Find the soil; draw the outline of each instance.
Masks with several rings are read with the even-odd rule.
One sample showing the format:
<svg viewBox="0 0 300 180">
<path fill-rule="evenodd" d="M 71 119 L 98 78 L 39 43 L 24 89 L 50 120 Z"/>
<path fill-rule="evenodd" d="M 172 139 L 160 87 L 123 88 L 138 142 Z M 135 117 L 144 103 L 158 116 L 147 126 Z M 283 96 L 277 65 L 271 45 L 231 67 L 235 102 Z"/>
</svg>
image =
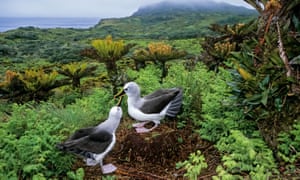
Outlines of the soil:
<svg viewBox="0 0 300 180">
<path fill-rule="evenodd" d="M 200 180 L 211 180 L 213 176 L 217 175 L 216 170 L 217 166 L 222 164 L 219 152 L 215 149 L 214 144 L 205 140 L 201 139 L 197 133 L 192 130 L 192 125 L 188 125 L 184 128 L 178 129 L 176 126 L 176 121 L 165 121 L 152 131 L 148 133 L 144 133 L 140 134 L 135 132 L 135 130 L 132 126 L 133 120 L 129 119 L 123 119 L 116 133 L 117 141 L 113 149 L 104 159 L 104 164 L 111 163 L 119 168 L 113 173 L 108 175 L 114 176 L 118 179 L 125 180 L 179 180 L 188 179 L 183 175 L 187 172 L 183 168 L 179 169 L 176 169 L 176 163 L 178 162 L 187 160 L 190 154 L 199 150 L 204 156 L 209 168 L 203 169 L 197 179 Z M 85 174 L 84 180 L 100 180 L 107 175 L 103 175 L 99 166 L 97 165 L 93 167 L 87 166 L 80 158 L 74 165 L 72 170 L 76 170 L 83 167 Z M 295 165 L 295 171 L 292 173 L 288 173 L 284 163 L 278 166 L 278 170 L 280 173 L 269 179 L 299 179 L 300 175 L 300 159 Z"/>
<path fill-rule="evenodd" d="M 188 125 L 184 128 L 178 129 L 175 121 L 164 122 L 151 132 L 142 134 L 136 133 L 134 128 L 130 125 L 135 122 L 130 119 L 124 119 L 121 124 L 116 133 L 117 138 L 117 142 L 113 149 L 104 159 L 104 164 L 111 163 L 118 167 L 117 171 L 111 174 L 115 176 L 119 179 L 137 180 L 140 179 L 147 180 L 157 179 L 155 180 L 166 179 L 187 179 L 183 176 L 186 170 L 182 169 L 176 169 L 176 162 L 187 160 L 190 153 L 200 150 L 205 157 L 208 168 L 202 170 L 199 179 L 211 179 L 212 176 L 216 175 L 216 168 L 221 162 L 220 156 L 218 152 L 214 147 L 213 144 L 200 138 L 198 134 L 192 131 L 192 125 Z M 85 165 L 85 163 L 79 158 L 73 168 L 77 169 L 81 167 L 84 168 L 86 180 L 100 180 L 102 175 L 101 171 L 99 166 L 90 167 Z"/>
</svg>

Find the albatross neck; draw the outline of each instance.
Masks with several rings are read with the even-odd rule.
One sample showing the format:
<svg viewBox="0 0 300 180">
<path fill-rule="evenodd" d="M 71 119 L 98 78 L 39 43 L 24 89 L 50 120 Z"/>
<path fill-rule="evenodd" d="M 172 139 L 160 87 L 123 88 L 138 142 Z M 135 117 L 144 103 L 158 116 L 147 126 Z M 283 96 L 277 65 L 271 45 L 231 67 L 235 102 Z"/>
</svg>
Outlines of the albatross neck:
<svg viewBox="0 0 300 180">
<path fill-rule="evenodd" d="M 106 130 L 106 131 L 114 133 L 118 127 L 120 122 L 120 118 L 113 117 L 109 117 L 106 121 L 102 123 L 97 126 L 97 129 Z"/>
</svg>

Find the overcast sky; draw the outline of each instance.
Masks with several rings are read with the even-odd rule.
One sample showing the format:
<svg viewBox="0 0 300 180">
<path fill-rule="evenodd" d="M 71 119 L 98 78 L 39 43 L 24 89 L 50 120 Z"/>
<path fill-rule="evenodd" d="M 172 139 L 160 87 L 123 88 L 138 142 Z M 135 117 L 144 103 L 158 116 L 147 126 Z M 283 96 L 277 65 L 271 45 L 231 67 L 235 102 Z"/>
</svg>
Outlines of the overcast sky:
<svg viewBox="0 0 300 180">
<path fill-rule="evenodd" d="M 0 17 L 97 17 L 101 18 L 116 17 L 122 17 L 129 16 L 136 11 L 139 7 L 163 1 L 166 0 L 0 0 Z M 242 0 L 215 0 L 215 1 L 219 2 L 221 1 L 236 5 L 251 7 Z M 196 0 L 167 0 L 175 2 L 181 1 L 187 3 L 191 1 L 198 1 Z M 205 1 L 210 2 L 214 0 L 212 0 L 202 0 Z"/>
</svg>

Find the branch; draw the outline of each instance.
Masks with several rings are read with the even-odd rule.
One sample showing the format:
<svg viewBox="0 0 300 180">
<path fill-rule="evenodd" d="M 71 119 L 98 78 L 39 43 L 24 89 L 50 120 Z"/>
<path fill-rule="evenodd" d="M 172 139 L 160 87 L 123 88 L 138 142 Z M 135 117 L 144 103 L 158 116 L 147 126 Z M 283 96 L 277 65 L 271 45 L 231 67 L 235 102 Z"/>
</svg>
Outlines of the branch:
<svg viewBox="0 0 300 180">
<path fill-rule="evenodd" d="M 292 73 L 291 67 L 290 67 L 288 58 L 284 50 L 283 44 L 282 41 L 281 33 L 279 23 L 277 19 L 276 23 L 278 35 L 278 45 L 280 58 L 281 58 L 285 66 L 287 73 L 286 72 L 287 77 L 291 77 L 291 73 Z"/>
</svg>

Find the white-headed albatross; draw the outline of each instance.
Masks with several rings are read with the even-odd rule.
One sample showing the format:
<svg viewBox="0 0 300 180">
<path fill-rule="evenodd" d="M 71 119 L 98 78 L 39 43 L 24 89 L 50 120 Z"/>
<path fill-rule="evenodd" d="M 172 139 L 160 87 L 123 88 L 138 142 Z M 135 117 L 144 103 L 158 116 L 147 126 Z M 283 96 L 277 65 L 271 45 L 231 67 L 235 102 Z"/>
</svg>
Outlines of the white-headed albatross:
<svg viewBox="0 0 300 180">
<path fill-rule="evenodd" d="M 67 151 L 78 155 L 84 158 L 86 165 L 93 166 L 99 163 L 103 174 L 111 173 L 118 169 L 114 165 L 110 164 L 103 165 L 103 158 L 111 151 L 113 147 L 116 142 L 115 132 L 119 125 L 122 115 L 122 109 L 118 106 L 113 106 L 110 111 L 108 119 L 98 125 L 94 127 L 85 128 L 77 130 L 72 136 L 64 142 L 57 145 L 60 150 Z"/>
<path fill-rule="evenodd" d="M 135 127 L 137 132 L 140 133 L 148 132 L 154 129 L 160 124 L 160 120 L 164 118 L 165 116 L 174 117 L 178 114 L 181 108 L 183 92 L 181 88 L 160 89 L 150 94 L 143 97 L 140 96 L 140 88 L 136 82 L 130 82 L 125 84 L 124 88 L 114 97 L 116 98 L 125 94 L 128 96 L 127 102 L 128 106 L 128 112 L 130 116 L 134 119 L 138 121 L 143 121 L 140 123 L 136 123 L 132 125 Z M 152 128 L 148 129 L 143 126 L 150 122 L 154 122 L 154 126 Z"/>
</svg>

